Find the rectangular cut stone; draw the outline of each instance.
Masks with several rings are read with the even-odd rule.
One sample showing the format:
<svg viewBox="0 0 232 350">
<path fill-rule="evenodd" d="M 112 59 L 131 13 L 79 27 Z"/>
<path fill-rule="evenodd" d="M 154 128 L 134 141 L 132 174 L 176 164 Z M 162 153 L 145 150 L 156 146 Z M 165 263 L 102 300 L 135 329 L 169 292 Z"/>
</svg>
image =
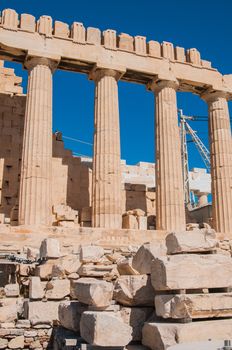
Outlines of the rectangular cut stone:
<svg viewBox="0 0 232 350">
<path fill-rule="evenodd" d="M 151 274 L 151 264 L 152 260 L 161 256 L 165 256 L 167 251 L 166 252 L 166 247 L 164 243 L 152 242 L 148 243 L 145 243 L 139 248 L 132 261 L 132 267 L 141 274 Z"/>
<path fill-rule="evenodd" d="M 46 288 L 46 299 L 51 300 L 61 300 L 63 299 L 70 294 L 70 281 L 67 279 L 55 279 L 57 280 L 52 280 L 47 283 Z"/>
<path fill-rule="evenodd" d="M 177 47 L 179 46 L 175 47 L 175 57 L 177 61 L 182 62 L 186 62 L 186 60 L 185 49 L 182 47 Z"/>
<path fill-rule="evenodd" d="M 97 45 L 101 45 L 101 31 L 97 28 L 90 27 L 88 28 L 87 29 L 87 43 Z"/>
<path fill-rule="evenodd" d="M 40 258 L 46 258 L 44 259 L 53 258 L 59 258 L 60 256 L 60 244 L 58 240 L 53 238 L 47 238 L 42 241 L 40 248 Z"/>
<path fill-rule="evenodd" d="M 216 238 L 214 233 L 206 232 L 198 230 L 193 230 L 195 231 L 174 232 L 167 235 L 166 239 L 167 253 L 169 254 L 199 252 L 209 252 L 215 250 L 218 242 Z"/>
<path fill-rule="evenodd" d="M 167 295 L 159 295 L 155 296 L 155 305 L 156 315 L 164 318 L 183 319 L 205 318 L 224 317 L 232 317 L 232 293 L 211 293 L 209 294 L 189 294 Z"/>
<path fill-rule="evenodd" d="M 122 223 L 122 227 L 125 229 L 138 229 L 138 222 L 135 216 L 130 214 L 127 214 L 123 216 Z"/>
<path fill-rule="evenodd" d="M 134 49 L 134 38 L 131 36 L 125 33 L 121 33 L 119 36 L 119 48 L 122 50 L 129 51 L 133 51 Z"/>
<path fill-rule="evenodd" d="M 108 307 L 111 303 L 113 295 L 113 284 L 109 282 L 104 281 L 93 278 L 81 278 L 71 283 L 71 297 L 76 299 L 82 303 L 89 305 L 92 305 L 98 307 Z"/>
<path fill-rule="evenodd" d="M 62 38 L 68 38 L 69 36 L 69 28 L 68 24 L 58 21 L 55 21 L 54 26 L 54 36 L 56 36 Z"/>
<path fill-rule="evenodd" d="M 148 42 L 148 51 L 150 56 L 155 57 L 161 57 L 161 46 L 159 42 L 151 40 L 151 41 Z"/>
<path fill-rule="evenodd" d="M 121 307 L 120 314 L 124 322 L 132 327 L 132 340 L 135 341 L 141 341 L 142 337 L 142 328 L 145 322 L 151 317 L 155 310 L 151 307 L 135 307 L 131 308 L 127 307 Z"/>
<path fill-rule="evenodd" d="M 197 49 L 193 48 L 188 50 L 187 49 L 187 54 L 188 60 L 189 62 L 194 64 L 199 65 L 201 64 L 201 58 L 200 53 Z"/>
<path fill-rule="evenodd" d="M 87 306 L 86 306 L 82 304 L 78 301 L 64 301 L 60 303 L 58 311 L 59 316 L 59 320 L 62 326 L 66 328 L 67 329 L 78 332 L 80 331 L 80 324 L 81 314 L 85 311 L 87 311 Z"/>
<path fill-rule="evenodd" d="M 168 42 L 165 42 L 165 40 L 162 44 L 162 55 L 164 58 L 168 58 L 169 59 L 174 60 L 174 48 L 172 43 Z"/>
<path fill-rule="evenodd" d="M 25 318 L 30 320 L 32 324 L 32 325 L 43 324 L 50 324 L 54 321 L 58 321 L 58 309 L 60 302 L 58 301 L 46 301 L 48 302 L 36 301 L 31 302 L 29 301 L 25 301 L 24 306 L 24 316 Z"/>
<path fill-rule="evenodd" d="M 104 44 L 105 48 L 111 49 L 115 49 L 117 48 L 116 45 L 116 31 L 114 30 L 109 29 L 103 32 L 104 41 Z"/>
<path fill-rule="evenodd" d="M 44 288 L 45 290 L 45 286 L 44 283 L 41 282 L 40 277 L 36 276 L 32 276 L 30 277 L 29 288 L 29 298 L 32 299 L 41 299 L 44 297 L 45 293 Z"/>
<path fill-rule="evenodd" d="M 145 216 L 139 216 L 137 217 L 138 225 L 138 229 L 141 230 L 147 230 L 147 217 Z"/>
<path fill-rule="evenodd" d="M 117 280 L 115 284 L 114 294 L 113 295 L 113 299 L 117 301 L 119 304 L 127 306 L 150 306 L 154 305 L 154 297 L 155 293 L 153 288 L 152 288 L 150 276 L 148 275 L 121 275 Z"/>
<path fill-rule="evenodd" d="M 116 346 L 124 346 L 128 344 L 132 339 L 132 329 L 128 324 L 124 323 L 120 316 L 116 316 L 114 313 L 108 312 L 103 312 L 87 311 L 82 314 L 80 325 L 80 329 L 81 337 L 86 340 L 89 344 L 99 346 L 111 347 Z"/>
<path fill-rule="evenodd" d="M 83 25 L 83 23 L 75 22 L 72 24 L 71 31 L 71 36 L 74 42 L 84 44 L 85 42 L 85 29 Z"/>
<path fill-rule="evenodd" d="M 41 16 L 37 22 L 37 31 L 41 34 L 43 34 L 48 37 L 52 37 L 52 30 L 53 32 L 52 23 L 52 18 L 49 16 Z"/>
<path fill-rule="evenodd" d="M 152 350 L 165 350 L 171 346 L 178 344 L 185 343 L 189 343 L 198 341 L 217 340 L 232 339 L 232 334 L 231 319 L 226 320 L 222 320 L 204 321 L 188 323 L 145 323 L 142 333 L 142 341 L 143 345 L 147 346 Z"/>
<path fill-rule="evenodd" d="M 18 15 L 16 11 L 12 9 L 6 9 L 2 11 L 2 20 L 3 28 L 14 30 L 17 30 L 18 24 Z"/>
<path fill-rule="evenodd" d="M 31 32 L 35 32 L 36 23 L 35 22 L 35 17 L 29 14 L 21 14 L 20 21 L 20 28 L 25 31 Z"/>
<path fill-rule="evenodd" d="M 201 255 L 196 255 L 183 254 L 166 257 L 157 258 L 152 261 L 151 276 L 152 284 L 156 291 L 169 290 L 189 289 L 210 288 L 220 288 L 232 286 L 232 269 L 231 258 L 227 256 L 217 254 Z"/>
<path fill-rule="evenodd" d="M 146 55 L 147 54 L 146 43 L 146 37 L 142 36 L 135 36 L 134 41 L 135 39 L 135 50 L 136 54 L 142 55 Z"/>
</svg>

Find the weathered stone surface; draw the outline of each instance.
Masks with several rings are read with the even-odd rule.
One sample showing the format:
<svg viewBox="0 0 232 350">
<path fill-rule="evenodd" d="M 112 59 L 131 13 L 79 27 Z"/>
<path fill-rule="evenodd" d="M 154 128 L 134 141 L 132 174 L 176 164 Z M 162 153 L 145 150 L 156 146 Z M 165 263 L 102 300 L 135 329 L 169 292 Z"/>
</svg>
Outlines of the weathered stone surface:
<svg viewBox="0 0 232 350">
<path fill-rule="evenodd" d="M 230 257 L 218 254 L 198 255 L 180 254 L 182 255 L 175 255 L 168 257 L 163 257 L 155 259 L 152 263 L 151 281 L 154 288 L 161 291 L 165 290 L 192 289 L 207 288 L 217 288 L 230 287 L 232 284 L 232 266 Z"/>
<path fill-rule="evenodd" d="M 195 231 L 174 232 L 169 234 L 166 238 L 167 253 L 170 254 L 182 253 L 195 252 L 202 252 L 215 250 L 218 241 L 214 232 L 205 230 L 193 230 Z"/>
<path fill-rule="evenodd" d="M 55 277 L 65 277 L 65 275 L 68 275 L 77 272 L 81 265 L 79 255 L 69 254 L 69 255 L 59 258 L 53 266 L 52 271 L 52 276 Z"/>
<path fill-rule="evenodd" d="M 41 282 L 40 277 L 36 276 L 32 276 L 30 277 L 29 290 L 29 298 L 32 299 L 41 299 L 44 297 L 45 293 L 45 287 L 44 283 Z"/>
<path fill-rule="evenodd" d="M 188 323 L 145 323 L 142 332 L 142 343 L 146 346 L 153 350 L 166 350 L 170 346 L 183 343 L 190 343 L 195 341 L 214 340 L 228 339 L 232 339 L 232 334 L 231 319 L 226 320 L 222 320 L 204 321 Z"/>
<path fill-rule="evenodd" d="M 113 284 L 109 282 L 104 281 L 93 278 L 80 278 L 80 279 L 71 283 L 71 297 L 78 300 L 83 303 L 89 305 L 100 307 L 106 307 L 110 305 L 112 300 L 113 294 Z"/>
<path fill-rule="evenodd" d="M 6 322 L 11 322 L 16 320 L 17 318 L 17 310 L 16 305 L 12 304 L 12 305 L 0 307 L 0 321 L 1 323 Z"/>
<path fill-rule="evenodd" d="M 87 311 L 82 314 L 80 328 L 81 335 L 89 344 L 93 345 L 109 347 L 118 346 L 125 346 L 131 341 L 132 337 L 132 328 L 124 323 L 120 317 L 116 317 L 114 313 L 106 312 L 101 312 Z"/>
<path fill-rule="evenodd" d="M 27 250 L 27 258 L 34 261 L 38 259 L 40 255 L 40 250 L 36 248 L 30 247 L 28 247 Z"/>
<path fill-rule="evenodd" d="M 154 312 L 154 308 L 150 307 L 145 307 L 141 308 L 135 307 L 131 308 L 127 307 L 122 307 L 120 311 L 120 314 L 124 322 L 132 327 L 132 340 L 135 341 L 141 341 L 142 337 L 142 329 L 144 325 L 145 322 L 148 321 Z"/>
<path fill-rule="evenodd" d="M 138 275 L 139 273 L 139 272 L 135 270 L 132 266 L 132 259 L 128 259 L 124 258 L 125 259 L 120 259 L 117 263 L 117 268 L 120 275 Z"/>
<path fill-rule="evenodd" d="M 30 321 L 28 320 L 23 319 L 19 319 L 16 324 L 16 328 L 20 328 L 27 329 L 31 327 Z"/>
<path fill-rule="evenodd" d="M 102 258 L 104 254 L 104 250 L 102 247 L 94 245 L 83 245 L 80 250 L 80 259 L 82 263 L 92 263 L 97 262 Z"/>
<path fill-rule="evenodd" d="M 136 216 L 132 214 L 125 214 L 122 219 L 122 228 L 127 229 L 133 229 L 137 230 L 138 228 L 138 222 Z"/>
<path fill-rule="evenodd" d="M 151 283 L 150 276 L 144 275 L 125 276 L 120 276 L 116 282 L 114 292 L 113 298 L 118 302 L 123 305 L 128 306 L 154 306 L 154 297 L 155 293 L 152 287 Z"/>
<path fill-rule="evenodd" d="M 15 283 L 16 284 L 9 284 L 5 285 L 4 291 L 6 296 L 9 297 L 15 297 L 19 296 L 19 284 Z"/>
<path fill-rule="evenodd" d="M 140 273 L 143 274 L 150 274 L 151 272 L 151 261 L 155 258 L 166 255 L 166 249 L 165 245 L 157 242 L 149 242 L 151 243 L 146 243 L 141 246 L 134 257 L 132 261 L 132 267 Z"/>
<path fill-rule="evenodd" d="M 8 340 L 6 339 L 0 338 L 0 349 L 4 349 L 7 348 Z"/>
<path fill-rule="evenodd" d="M 48 282 L 46 285 L 46 297 L 48 300 L 51 299 L 56 299 L 60 300 L 69 295 L 70 293 L 70 281 L 67 279 L 60 280 L 56 279 L 58 280 L 53 280 Z"/>
<path fill-rule="evenodd" d="M 24 336 L 20 336 L 16 337 L 10 340 L 8 344 L 8 348 L 13 349 L 24 349 Z"/>
<path fill-rule="evenodd" d="M 60 244 L 58 240 L 53 238 L 47 238 L 43 240 L 40 247 L 40 257 L 45 259 L 52 258 L 59 258 L 60 256 Z"/>
<path fill-rule="evenodd" d="M 27 320 L 28 318 L 32 324 L 32 325 L 43 324 L 52 324 L 54 320 L 55 321 L 58 321 L 58 309 L 60 302 L 54 301 L 46 301 L 48 302 L 36 301 L 31 302 L 29 301 L 25 301 L 24 306 L 24 316 Z"/>
<path fill-rule="evenodd" d="M 157 316 L 160 316 L 164 318 L 172 318 L 176 319 L 187 318 L 202 318 L 225 317 L 232 317 L 232 293 L 212 293 L 208 294 L 195 294 L 163 295 L 159 295 L 155 296 L 155 308 Z"/>
<path fill-rule="evenodd" d="M 53 266 L 57 264 L 57 260 L 59 259 L 50 259 L 40 265 L 37 266 L 35 270 L 35 275 L 40 277 L 42 281 L 43 280 L 47 280 L 51 279 L 53 272 Z"/>
<path fill-rule="evenodd" d="M 78 301 L 65 301 L 60 303 L 58 311 L 59 316 L 59 320 L 62 326 L 67 329 L 78 332 L 80 331 L 80 321 L 82 313 L 87 310 L 87 307 L 83 305 Z"/>
<path fill-rule="evenodd" d="M 99 264 L 95 265 L 93 264 L 89 264 L 87 265 L 82 265 L 78 271 L 78 273 L 80 276 L 87 277 L 100 277 L 112 279 L 120 274 L 118 274 L 117 266 L 116 264 L 108 265 L 103 265 Z"/>
</svg>

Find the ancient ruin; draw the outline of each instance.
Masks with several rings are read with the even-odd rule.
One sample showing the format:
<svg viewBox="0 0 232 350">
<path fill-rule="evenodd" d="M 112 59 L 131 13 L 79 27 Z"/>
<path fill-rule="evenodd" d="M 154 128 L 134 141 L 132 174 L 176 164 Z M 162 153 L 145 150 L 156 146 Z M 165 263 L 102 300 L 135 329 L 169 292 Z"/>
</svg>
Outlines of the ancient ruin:
<svg viewBox="0 0 232 350">
<path fill-rule="evenodd" d="M 0 131 L 1 139 L 0 182 L 0 349 L 89 349 L 135 350 L 192 349 L 191 344 L 196 344 L 195 349 L 206 349 L 210 342 L 212 349 L 232 349 L 232 148 L 230 119 L 227 101 L 232 99 L 232 74 L 223 75 L 201 56 L 198 50 L 175 47 L 169 42 L 146 41 L 146 37 L 121 34 L 109 29 L 102 32 L 96 28 L 85 28 L 82 23 L 74 22 L 71 26 L 43 15 L 38 19 L 28 14 L 18 15 L 12 8 L 1 11 L 0 22 Z M 52 109 L 53 75 L 57 69 L 85 73 L 95 84 L 94 141 L 92 160 L 77 157 L 64 147 L 61 133 L 52 134 Z M 198 94 L 208 105 L 208 113 L 211 168 L 211 190 L 209 189 L 210 175 L 199 169 L 192 169 L 191 186 L 198 196 L 200 205 L 207 209 L 207 195 L 212 192 L 212 217 L 206 213 L 193 217 L 185 208 L 176 96 L 179 91 Z M 155 97 L 155 122 L 156 164 L 140 163 L 131 167 L 121 160 L 118 89 L 118 80 L 144 85 Z M 13 69 L 4 67 L 4 60 L 20 63 L 28 72 L 27 94 L 23 94 L 20 77 L 16 76 Z"/>
</svg>

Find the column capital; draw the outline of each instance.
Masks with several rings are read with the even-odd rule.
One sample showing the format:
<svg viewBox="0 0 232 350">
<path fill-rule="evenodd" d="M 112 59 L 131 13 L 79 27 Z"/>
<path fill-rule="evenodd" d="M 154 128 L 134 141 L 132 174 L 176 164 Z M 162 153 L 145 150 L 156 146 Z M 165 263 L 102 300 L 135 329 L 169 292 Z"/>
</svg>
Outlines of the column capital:
<svg viewBox="0 0 232 350">
<path fill-rule="evenodd" d="M 169 87 L 174 89 L 177 90 L 179 86 L 179 84 L 178 80 L 165 80 L 157 79 L 150 81 L 147 85 L 147 89 L 151 91 L 158 92 L 164 88 Z"/>
<path fill-rule="evenodd" d="M 218 100 L 218 98 L 225 98 L 226 100 L 230 97 L 229 96 L 228 92 L 225 91 L 215 90 L 211 88 L 209 88 L 203 92 L 200 96 L 204 101 L 208 102 L 212 102 Z"/>
<path fill-rule="evenodd" d="M 121 77 L 125 74 L 126 70 L 125 67 L 117 65 L 100 64 L 96 64 L 92 70 L 89 75 L 89 79 L 91 80 L 98 81 L 103 77 L 107 76 L 111 76 L 115 78 L 117 81 L 121 79 Z"/>
<path fill-rule="evenodd" d="M 61 57 L 57 55 L 49 54 L 45 54 L 34 51 L 28 51 L 27 55 L 24 62 L 24 67 L 30 71 L 32 69 L 36 66 L 38 65 L 42 65 L 46 66 L 50 68 L 52 72 L 54 72 L 58 65 L 60 61 Z"/>
</svg>

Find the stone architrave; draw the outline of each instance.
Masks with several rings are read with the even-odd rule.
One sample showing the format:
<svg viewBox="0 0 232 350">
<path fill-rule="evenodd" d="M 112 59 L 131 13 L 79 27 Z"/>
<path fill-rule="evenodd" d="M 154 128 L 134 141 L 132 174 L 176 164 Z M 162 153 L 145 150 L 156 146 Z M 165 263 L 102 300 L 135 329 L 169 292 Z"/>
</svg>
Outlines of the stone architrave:
<svg viewBox="0 0 232 350">
<path fill-rule="evenodd" d="M 23 144 L 19 205 L 19 224 L 24 225 L 51 225 L 52 215 L 52 198 L 51 200 L 52 188 L 52 74 L 59 60 L 59 57 L 42 57 L 29 53 L 26 60 L 25 65 L 29 72 L 26 107 Z"/>
<path fill-rule="evenodd" d="M 156 206 L 157 210 L 156 217 L 156 228 L 159 230 L 185 230 L 186 221 L 185 219 L 184 196 L 182 173 L 181 156 L 180 137 L 178 125 L 176 91 L 178 88 L 178 82 L 176 81 L 161 80 L 161 81 L 151 83 L 149 88 L 155 92 L 155 98 L 156 110 L 155 114 L 156 124 Z"/>
<path fill-rule="evenodd" d="M 123 73 L 112 69 L 95 68 L 90 77 L 95 80 L 95 118 L 94 125 L 95 129 L 94 136 L 93 176 L 92 216 L 92 223 L 93 227 L 99 227 L 119 229 L 122 227 L 121 189 L 121 171 L 120 148 L 119 106 L 118 105 L 118 86 L 117 82 Z"/>
<path fill-rule="evenodd" d="M 227 94 L 221 91 L 215 91 L 209 90 L 202 94 L 202 98 L 208 103 L 209 127 L 210 148 L 211 160 L 211 176 L 212 180 L 211 184 L 212 192 L 212 216 L 214 229 L 218 232 L 232 235 L 232 217 L 231 213 L 232 207 L 232 144 L 230 120 L 227 99 Z"/>
<path fill-rule="evenodd" d="M 156 258 L 152 261 L 151 278 L 151 283 L 156 291 L 191 289 L 218 288 L 230 288 L 232 285 L 232 270 L 231 257 L 220 254 L 180 254 L 167 257 Z"/>
</svg>

